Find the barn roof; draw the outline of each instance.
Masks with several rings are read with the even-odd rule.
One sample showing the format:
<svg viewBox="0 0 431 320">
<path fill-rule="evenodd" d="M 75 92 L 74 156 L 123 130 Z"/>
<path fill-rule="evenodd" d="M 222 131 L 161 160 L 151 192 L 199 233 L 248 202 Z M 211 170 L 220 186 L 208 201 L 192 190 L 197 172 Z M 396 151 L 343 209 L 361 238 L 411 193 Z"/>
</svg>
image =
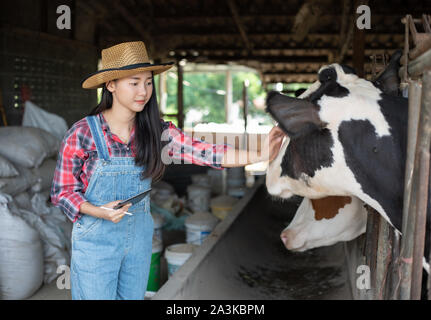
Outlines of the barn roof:
<svg viewBox="0 0 431 320">
<path fill-rule="evenodd" d="M 152 57 L 161 61 L 186 59 L 190 62 L 239 64 L 254 68 L 260 72 L 264 83 L 281 82 L 312 82 L 321 65 L 334 61 L 352 64 L 352 32 L 355 19 L 353 1 L 345 0 L 302 1 L 296 0 L 227 0 L 223 1 L 209 0 L 160 0 L 156 1 L 146 0 L 141 1 L 135 0 L 116 1 L 108 0 L 77 1 L 77 8 L 84 10 L 95 19 L 97 34 L 96 43 L 101 49 L 124 41 L 144 40 Z M 390 53 L 403 46 L 404 30 L 401 20 L 407 13 L 416 16 L 431 12 L 431 2 L 417 0 L 407 1 L 395 0 L 389 5 L 383 1 L 368 1 L 371 12 L 371 29 L 365 31 L 365 55 Z M 365 58 L 365 70 L 367 74 L 371 72 L 370 59 Z"/>
</svg>

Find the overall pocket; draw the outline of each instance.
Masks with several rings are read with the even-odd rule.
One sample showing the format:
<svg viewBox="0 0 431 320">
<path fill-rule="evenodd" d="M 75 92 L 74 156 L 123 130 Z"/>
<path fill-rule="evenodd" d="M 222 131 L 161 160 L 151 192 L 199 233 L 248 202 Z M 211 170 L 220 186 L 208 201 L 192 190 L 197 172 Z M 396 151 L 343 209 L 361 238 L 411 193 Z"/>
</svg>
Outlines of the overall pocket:
<svg viewBox="0 0 431 320">
<path fill-rule="evenodd" d="M 102 223 L 103 218 L 97 218 L 90 215 L 83 214 L 81 218 L 74 223 L 72 233 L 72 241 L 75 240 L 80 240 L 89 235 L 96 230 L 98 226 Z"/>
</svg>

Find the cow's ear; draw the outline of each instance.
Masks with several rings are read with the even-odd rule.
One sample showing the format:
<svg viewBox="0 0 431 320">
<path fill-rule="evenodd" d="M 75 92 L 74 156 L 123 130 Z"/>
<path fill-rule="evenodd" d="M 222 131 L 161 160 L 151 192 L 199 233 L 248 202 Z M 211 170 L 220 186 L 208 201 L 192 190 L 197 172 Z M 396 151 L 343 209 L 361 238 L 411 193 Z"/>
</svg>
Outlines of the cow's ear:
<svg viewBox="0 0 431 320">
<path fill-rule="evenodd" d="M 275 91 L 268 93 L 267 100 L 267 107 L 266 109 L 279 124 L 280 128 L 282 128 L 289 137 L 291 139 L 293 139 L 306 135 L 315 130 L 320 130 L 328 124 L 320 120 L 318 113 L 319 107 L 313 103 L 307 100 L 294 98 L 283 95 Z"/>
<path fill-rule="evenodd" d="M 402 55 L 402 51 L 397 49 L 391 57 L 390 61 L 388 65 L 383 72 L 381 72 L 379 76 L 372 83 L 383 92 L 387 94 L 394 95 L 399 95 L 399 91 L 400 79 L 398 73 L 400 66 L 400 59 Z"/>
</svg>

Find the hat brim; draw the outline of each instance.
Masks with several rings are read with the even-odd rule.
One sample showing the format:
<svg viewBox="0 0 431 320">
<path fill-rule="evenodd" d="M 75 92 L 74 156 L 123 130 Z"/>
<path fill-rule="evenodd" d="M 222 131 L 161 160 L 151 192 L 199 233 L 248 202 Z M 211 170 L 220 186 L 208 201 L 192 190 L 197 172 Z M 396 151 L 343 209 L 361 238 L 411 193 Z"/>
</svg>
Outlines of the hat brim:
<svg viewBox="0 0 431 320">
<path fill-rule="evenodd" d="M 103 86 L 103 84 L 109 81 L 122 78 L 146 71 L 152 71 L 154 75 L 159 74 L 173 67 L 174 63 L 172 61 L 171 63 L 159 64 L 138 64 L 121 68 L 115 69 L 110 69 L 100 70 L 92 74 L 85 78 L 82 82 L 82 88 L 87 89 L 95 89 Z"/>
</svg>

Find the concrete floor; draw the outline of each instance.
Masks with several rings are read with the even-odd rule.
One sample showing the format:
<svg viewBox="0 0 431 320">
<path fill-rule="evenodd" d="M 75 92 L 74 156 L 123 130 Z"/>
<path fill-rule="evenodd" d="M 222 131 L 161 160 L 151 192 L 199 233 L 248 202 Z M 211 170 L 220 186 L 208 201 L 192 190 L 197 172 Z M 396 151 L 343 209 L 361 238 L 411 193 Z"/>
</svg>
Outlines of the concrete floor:
<svg viewBox="0 0 431 320">
<path fill-rule="evenodd" d="M 285 249 L 279 237 L 280 233 L 293 217 L 298 204 L 294 202 L 286 202 L 272 201 L 266 190 L 265 186 L 261 186 L 230 227 L 189 276 L 182 274 L 186 279 L 183 286 L 173 298 L 178 299 L 262 299 L 266 300 L 283 299 L 289 300 L 326 299 L 352 299 L 349 282 L 347 277 L 343 244 L 339 243 L 333 246 L 313 249 L 302 253 L 293 253 Z"/>
</svg>

